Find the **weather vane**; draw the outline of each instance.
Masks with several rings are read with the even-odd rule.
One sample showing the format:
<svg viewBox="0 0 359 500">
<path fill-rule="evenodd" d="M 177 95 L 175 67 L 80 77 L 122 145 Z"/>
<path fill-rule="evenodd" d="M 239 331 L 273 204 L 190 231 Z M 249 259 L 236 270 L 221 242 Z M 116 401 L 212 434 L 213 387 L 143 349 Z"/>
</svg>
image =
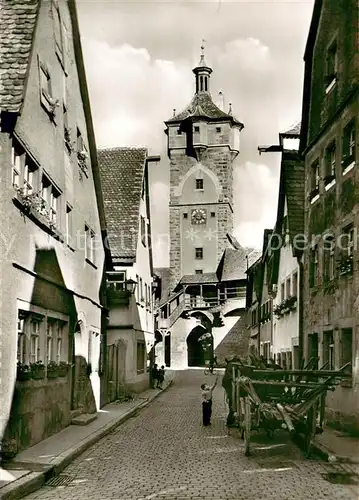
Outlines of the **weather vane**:
<svg viewBox="0 0 359 500">
<path fill-rule="evenodd" d="M 204 54 L 205 44 L 206 40 L 202 39 L 202 43 L 201 48 L 202 52 L 202 56 L 204 56 Z"/>
</svg>

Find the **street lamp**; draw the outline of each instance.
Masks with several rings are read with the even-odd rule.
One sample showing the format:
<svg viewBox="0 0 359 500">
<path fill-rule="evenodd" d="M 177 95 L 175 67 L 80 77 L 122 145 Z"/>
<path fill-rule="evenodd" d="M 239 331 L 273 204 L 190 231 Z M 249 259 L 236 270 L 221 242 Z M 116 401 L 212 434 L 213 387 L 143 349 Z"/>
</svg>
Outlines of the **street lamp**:
<svg viewBox="0 0 359 500">
<path fill-rule="evenodd" d="M 125 281 L 127 290 L 130 294 L 134 294 L 136 288 L 137 282 L 131 279 L 131 278 Z"/>
</svg>

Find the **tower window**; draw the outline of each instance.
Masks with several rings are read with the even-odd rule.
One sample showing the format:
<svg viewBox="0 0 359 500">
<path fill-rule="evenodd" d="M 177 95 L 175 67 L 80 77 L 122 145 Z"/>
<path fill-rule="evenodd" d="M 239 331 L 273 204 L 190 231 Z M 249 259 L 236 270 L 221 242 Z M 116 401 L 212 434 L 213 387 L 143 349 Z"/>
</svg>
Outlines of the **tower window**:
<svg viewBox="0 0 359 500">
<path fill-rule="evenodd" d="M 182 133 L 180 128 L 178 128 L 177 131 L 177 135 L 181 135 L 181 133 Z"/>
<path fill-rule="evenodd" d="M 208 89 L 208 80 L 206 76 L 204 80 L 205 86 L 205 91 L 209 90 Z"/>
<path fill-rule="evenodd" d="M 215 218 L 216 215 L 215 212 L 211 212 L 210 216 L 211 214 L 211 218 Z"/>
<path fill-rule="evenodd" d="M 195 133 L 199 133 L 200 131 L 200 127 L 198 126 L 194 126 L 194 131 Z"/>
<path fill-rule="evenodd" d="M 188 218 L 188 213 L 183 213 L 183 218 L 186 219 Z"/>
<path fill-rule="evenodd" d="M 200 91 L 203 91 L 203 76 L 200 76 Z"/>
<path fill-rule="evenodd" d="M 203 183 L 203 179 L 196 179 L 196 190 L 203 190 L 204 188 Z"/>
<path fill-rule="evenodd" d="M 198 259 L 203 259 L 203 248 L 195 248 L 195 258 Z"/>
<path fill-rule="evenodd" d="M 221 127 L 216 127 L 216 131 L 217 133 L 221 133 Z"/>
</svg>

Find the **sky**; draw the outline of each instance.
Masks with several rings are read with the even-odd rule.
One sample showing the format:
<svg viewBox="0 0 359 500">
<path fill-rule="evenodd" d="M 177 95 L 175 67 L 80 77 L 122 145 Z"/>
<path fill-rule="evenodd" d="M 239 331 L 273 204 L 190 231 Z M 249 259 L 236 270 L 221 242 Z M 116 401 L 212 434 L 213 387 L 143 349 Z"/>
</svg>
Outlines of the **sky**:
<svg viewBox="0 0 359 500">
<path fill-rule="evenodd" d="M 276 153 L 258 154 L 258 145 L 278 144 L 278 133 L 287 129 L 300 120 L 304 69 L 303 57 L 313 8 L 314 0 L 268 0 L 160 1 L 78 0 L 79 21 L 96 138 L 98 148 L 121 146 L 146 146 L 151 154 L 161 154 L 161 163 L 150 165 L 152 227 L 154 243 L 154 267 L 168 265 L 168 224 L 169 172 L 164 121 L 173 116 L 173 109 L 180 111 L 188 104 L 194 93 L 194 76 L 191 69 L 199 63 L 201 40 L 205 40 L 206 62 L 212 67 L 211 90 L 213 101 L 219 103 L 218 92 L 222 91 L 226 110 L 231 102 L 234 116 L 245 124 L 241 136 L 241 151 L 235 162 L 234 179 L 234 234 L 242 246 L 258 248 L 262 246 L 264 228 L 272 228 L 275 224 L 278 196 L 280 155 Z"/>
</svg>

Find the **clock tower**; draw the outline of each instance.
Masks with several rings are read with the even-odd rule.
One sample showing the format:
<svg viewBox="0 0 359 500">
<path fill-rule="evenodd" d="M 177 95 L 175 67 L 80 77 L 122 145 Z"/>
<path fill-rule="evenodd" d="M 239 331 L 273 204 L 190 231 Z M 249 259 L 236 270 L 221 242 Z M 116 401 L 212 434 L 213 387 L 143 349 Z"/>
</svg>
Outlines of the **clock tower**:
<svg viewBox="0 0 359 500">
<path fill-rule="evenodd" d="M 173 289 L 183 276 L 215 272 L 223 252 L 227 245 L 227 234 L 233 231 L 233 163 L 239 152 L 240 132 L 244 125 L 233 117 L 230 104 L 227 112 L 216 106 L 212 99 L 210 89 L 210 80 L 212 69 L 205 63 L 203 46 L 199 65 L 192 70 L 195 76 L 195 94 L 188 106 L 165 123 L 168 140 L 168 154 L 170 161 L 170 266 L 172 274 L 171 290 Z"/>
</svg>

